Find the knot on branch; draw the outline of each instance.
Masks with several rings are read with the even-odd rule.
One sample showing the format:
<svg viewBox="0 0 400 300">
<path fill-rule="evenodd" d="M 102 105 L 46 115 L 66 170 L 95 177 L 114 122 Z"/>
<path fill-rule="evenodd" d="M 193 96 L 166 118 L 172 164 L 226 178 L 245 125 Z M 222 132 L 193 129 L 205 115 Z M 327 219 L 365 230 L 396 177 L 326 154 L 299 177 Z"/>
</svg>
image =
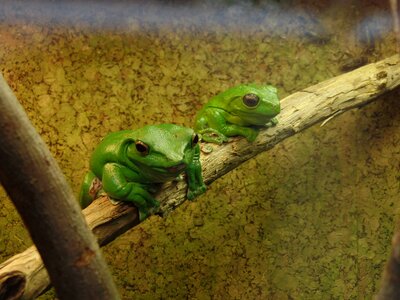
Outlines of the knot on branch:
<svg viewBox="0 0 400 300">
<path fill-rule="evenodd" d="M 21 272 L 17 271 L 14 271 L 7 273 L 0 277 L 0 300 L 10 300 L 19 299 L 24 293 L 27 282 L 25 274 Z"/>
</svg>

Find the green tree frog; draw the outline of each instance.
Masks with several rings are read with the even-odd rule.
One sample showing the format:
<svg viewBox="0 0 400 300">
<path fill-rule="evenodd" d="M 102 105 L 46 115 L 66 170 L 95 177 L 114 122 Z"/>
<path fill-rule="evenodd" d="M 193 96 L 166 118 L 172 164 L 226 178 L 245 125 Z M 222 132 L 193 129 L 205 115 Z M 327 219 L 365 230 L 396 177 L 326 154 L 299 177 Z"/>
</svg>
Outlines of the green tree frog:
<svg viewBox="0 0 400 300">
<path fill-rule="evenodd" d="M 88 206 L 102 190 L 113 199 L 132 202 L 138 208 L 141 221 L 149 215 L 151 209 L 158 207 L 160 203 L 150 194 L 156 192 L 156 184 L 177 179 L 184 171 L 187 176 L 188 187 L 187 198 L 191 200 L 200 194 L 205 193 L 206 187 L 203 181 L 200 160 L 199 137 L 192 129 L 172 124 L 161 124 L 157 125 L 150 125 L 134 130 L 124 130 L 108 134 L 95 149 L 90 160 L 90 170 L 85 177 L 80 192 L 80 201 L 82 208 Z"/>
<path fill-rule="evenodd" d="M 258 134 L 257 126 L 275 126 L 278 120 L 274 117 L 280 112 L 280 102 L 277 93 L 277 89 L 270 85 L 264 85 L 248 84 L 233 87 L 211 98 L 198 113 L 195 120 L 195 128 L 196 132 L 200 133 L 202 140 L 219 144 L 228 140 L 228 137 L 237 135 L 244 136 L 247 140 L 251 142 L 255 140 Z"/>
</svg>

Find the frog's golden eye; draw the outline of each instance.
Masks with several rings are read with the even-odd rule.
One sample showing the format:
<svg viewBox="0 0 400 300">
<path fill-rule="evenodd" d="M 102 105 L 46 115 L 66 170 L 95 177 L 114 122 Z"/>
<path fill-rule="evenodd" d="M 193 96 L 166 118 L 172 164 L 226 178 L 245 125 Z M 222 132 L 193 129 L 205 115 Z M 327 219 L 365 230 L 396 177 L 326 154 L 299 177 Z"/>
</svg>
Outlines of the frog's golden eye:
<svg viewBox="0 0 400 300">
<path fill-rule="evenodd" d="M 198 144 L 199 140 L 199 137 L 195 132 L 192 137 L 192 147 L 193 147 Z"/>
<path fill-rule="evenodd" d="M 135 144 L 136 149 L 141 155 L 146 156 L 149 152 L 149 146 L 144 143 L 141 141 L 136 141 Z"/>
<path fill-rule="evenodd" d="M 247 106 L 252 108 L 257 106 L 259 102 L 259 97 L 255 94 L 250 93 L 243 96 L 243 103 Z"/>
</svg>

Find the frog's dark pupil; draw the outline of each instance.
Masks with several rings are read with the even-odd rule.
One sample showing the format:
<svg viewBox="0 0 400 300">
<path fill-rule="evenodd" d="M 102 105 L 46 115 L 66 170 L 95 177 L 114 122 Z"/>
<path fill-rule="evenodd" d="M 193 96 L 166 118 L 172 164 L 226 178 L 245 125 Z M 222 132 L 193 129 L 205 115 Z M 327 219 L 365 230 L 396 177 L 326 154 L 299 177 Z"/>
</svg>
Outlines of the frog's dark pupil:
<svg viewBox="0 0 400 300">
<path fill-rule="evenodd" d="M 143 154 L 147 154 L 148 152 L 148 146 L 144 143 L 140 141 L 139 141 L 135 143 L 136 148 L 139 153 Z"/>
<path fill-rule="evenodd" d="M 243 96 L 243 102 L 246 106 L 251 107 L 256 107 L 259 101 L 259 97 L 256 95 L 251 93 Z"/>
<path fill-rule="evenodd" d="M 192 138 L 192 145 L 194 146 L 198 143 L 199 139 L 198 135 L 196 134 L 194 134 Z"/>
</svg>

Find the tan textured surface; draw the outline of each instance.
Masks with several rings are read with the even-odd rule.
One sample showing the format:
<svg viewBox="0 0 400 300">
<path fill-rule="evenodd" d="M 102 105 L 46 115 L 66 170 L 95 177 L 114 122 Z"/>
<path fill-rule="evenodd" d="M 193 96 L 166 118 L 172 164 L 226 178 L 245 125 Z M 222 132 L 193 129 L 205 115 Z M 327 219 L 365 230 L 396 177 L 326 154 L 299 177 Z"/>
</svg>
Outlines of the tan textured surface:
<svg viewBox="0 0 400 300">
<path fill-rule="evenodd" d="M 377 102 L 360 110 L 349 112 L 329 122 L 322 128 L 314 127 L 288 140 L 276 148 L 253 159 L 211 185 L 208 192 L 194 203 L 187 203 L 165 219 L 153 217 L 112 243 L 104 251 L 123 297 L 145 299 L 166 298 L 227 299 L 298 298 L 319 299 L 329 296 L 344 298 L 368 297 L 376 290 L 384 263 L 390 251 L 390 241 L 397 213 L 400 131 L 400 110 L 397 102 L 398 92 L 394 92 L 388 101 Z M 129 27 L 99 32 L 88 26 L 82 29 L 76 25 L 67 27 L 4 22 L 0 24 L 0 59 L 2 71 L 63 169 L 76 192 L 87 165 L 87 159 L 96 143 L 107 131 L 138 127 L 149 123 L 172 122 L 189 125 L 196 111 L 211 95 L 240 82 L 267 82 L 277 86 L 282 96 L 341 73 L 341 69 L 356 65 L 359 57 L 372 62 L 395 53 L 391 34 L 375 39 L 375 48 L 371 55 L 355 42 L 357 35 L 352 31 L 372 6 L 360 11 L 357 5 L 340 8 L 317 8 L 309 3 L 308 11 L 299 13 L 309 24 L 312 13 L 322 17 L 322 24 L 330 37 L 323 43 L 302 23 L 301 18 L 293 16 L 280 26 L 282 31 L 275 37 L 264 28 L 275 18 L 261 20 L 259 25 L 234 30 L 228 25 L 216 25 L 215 30 L 197 31 L 191 27 L 156 29 L 150 32 L 141 31 L 140 22 L 131 22 Z M 0 256 L 5 259 L 26 248 L 31 243 L 9 200 L 2 195 L 0 207 Z M 311 32 L 306 38 L 291 34 L 305 28 Z M 49 293 L 41 299 L 53 299 Z"/>
</svg>

